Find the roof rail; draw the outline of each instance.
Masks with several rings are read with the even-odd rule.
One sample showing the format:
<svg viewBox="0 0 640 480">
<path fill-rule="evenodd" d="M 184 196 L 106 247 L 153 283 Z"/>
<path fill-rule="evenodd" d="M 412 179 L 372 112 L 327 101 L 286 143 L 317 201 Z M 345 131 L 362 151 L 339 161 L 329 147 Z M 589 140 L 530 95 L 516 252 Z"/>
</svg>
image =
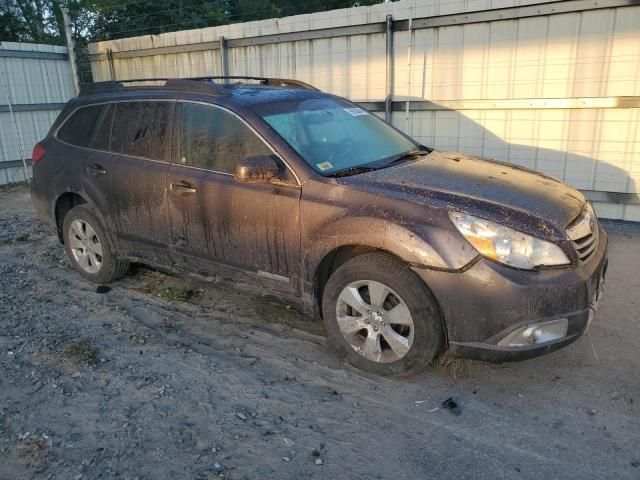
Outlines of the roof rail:
<svg viewBox="0 0 640 480">
<path fill-rule="evenodd" d="M 104 93 L 111 93 L 120 91 L 151 90 L 176 90 L 193 91 L 210 94 L 224 94 L 222 86 L 211 83 L 207 83 L 193 79 L 163 78 L 143 78 L 137 79 L 95 82 L 81 85 L 80 96 Z"/>
<path fill-rule="evenodd" d="M 252 80 L 266 86 L 299 88 L 317 90 L 316 88 L 304 82 L 296 80 L 265 77 L 241 76 L 205 76 L 203 77 L 175 78 L 149 78 L 95 82 L 82 85 L 79 94 L 81 96 L 122 91 L 149 90 L 179 90 L 219 95 L 226 93 L 224 86 L 228 80 Z M 221 79 L 224 83 L 214 82 Z"/>
<path fill-rule="evenodd" d="M 189 77 L 190 80 L 250 80 L 258 81 L 262 85 L 278 87 L 290 87 L 317 90 L 319 90 L 309 84 L 298 80 L 270 77 L 244 76 L 206 76 L 202 77 Z"/>
</svg>

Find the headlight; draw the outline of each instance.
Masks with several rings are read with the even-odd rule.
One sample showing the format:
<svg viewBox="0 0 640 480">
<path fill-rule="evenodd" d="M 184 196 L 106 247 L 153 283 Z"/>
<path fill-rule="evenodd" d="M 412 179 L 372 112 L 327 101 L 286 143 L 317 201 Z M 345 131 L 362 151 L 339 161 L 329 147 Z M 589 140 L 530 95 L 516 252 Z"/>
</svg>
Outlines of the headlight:
<svg viewBox="0 0 640 480">
<path fill-rule="evenodd" d="M 460 232 L 476 249 L 479 253 L 486 257 L 510 266 L 523 269 L 532 269 L 537 266 L 544 265 L 548 266 L 565 265 L 571 263 L 565 253 L 556 245 L 490 221 L 460 212 L 450 211 L 449 216 Z"/>
</svg>

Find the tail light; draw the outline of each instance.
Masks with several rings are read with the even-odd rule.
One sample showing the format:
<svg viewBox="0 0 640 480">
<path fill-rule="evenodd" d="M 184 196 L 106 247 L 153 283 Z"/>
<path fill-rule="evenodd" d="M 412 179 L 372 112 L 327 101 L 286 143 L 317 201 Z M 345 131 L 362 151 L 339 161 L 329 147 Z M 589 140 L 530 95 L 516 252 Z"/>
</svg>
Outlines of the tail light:
<svg viewBox="0 0 640 480">
<path fill-rule="evenodd" d="M 34 146 L 31 159 L 32 161 L 32 165 L 34 165 L 40 160 L 41 160 L 45 153 L 45 150 L 39 143 Z"/>
</svg>

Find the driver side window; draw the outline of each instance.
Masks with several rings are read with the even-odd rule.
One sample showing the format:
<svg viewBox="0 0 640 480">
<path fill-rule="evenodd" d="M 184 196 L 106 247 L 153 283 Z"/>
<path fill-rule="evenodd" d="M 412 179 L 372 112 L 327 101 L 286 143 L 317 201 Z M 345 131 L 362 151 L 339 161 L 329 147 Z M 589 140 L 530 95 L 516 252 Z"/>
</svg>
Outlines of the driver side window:
<svg viewBox="0 0 640 480">
<path fill-rule="evenodd" d="M 237 160 L 248 156 L 271 155 L 271 151 L 257 135 L 235 115 L 221 109 L 201 104 L 181 103 L 180 150 L 178 160 L 179 164 L 225 173 L 233 174 Z"/>
</svg>

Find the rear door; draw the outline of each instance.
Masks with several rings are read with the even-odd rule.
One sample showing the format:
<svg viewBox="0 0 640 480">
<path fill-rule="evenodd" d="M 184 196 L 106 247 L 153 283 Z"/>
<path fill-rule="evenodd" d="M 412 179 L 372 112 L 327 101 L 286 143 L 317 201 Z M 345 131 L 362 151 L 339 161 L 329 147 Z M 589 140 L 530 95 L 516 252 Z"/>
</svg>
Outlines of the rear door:
<svg viewBox="0 0 640 480">
<path fill-rule="evenodd" d="M 86 160 L 86 190 L 91 192 L 92 197 L 108 222 L 118 249 L 130 256 L 158 264 L 167 264 L 171 261 L 168 249 L 171 239 L 171 231 L 167 200 L 167 177 L 169 166 L 171 121 L 175 102 L 159 100 L 141 100 L 137 101 L 116 102 L 109 105 L 106 113 L 108 120 L 102 130 L 94 140 L 95 150 Z"/>
<path fill-rule="evenodd" d="M 54 193 L 57 195 L 70 191 L 84 194 L 87 199 L 94 204 L 111 238 L 117 245 L 116 228 L 110 202 L 112 186 L 118 182 L 115 176 L 117 159 L 108 152 L 110 141 L 114 104 L 108 103 L 101 103 L 79 107 L 73 111 L 67 119 L 61 125 L 56 134 L 57 141 L 66 145 L 61 148 L 53 149 L 57 157 L 55 164 L 61 165 L 62 171 L 53 173 L 57 175 L 63 175 L 71 179 L 69 184 L 57 181 L 63 190 Z"/>
<path fill-rule="evenodd" d="M 294 176 L 268 146 L 246 123 L 233 113 L 219 107 L 202 103 L 179 102 L 176 109 L 174 162 L 169 172 L 169 205 L 175 251 L 178 261 L 190 264 L 195 271 L 218 271 L 220 266 L 233 267 L 255 275 L 254 279 L 267 286 L 285 292 L 297 292 L 300 269 L 300 245 L 299 212 L 300 188 Z M 237 182 L 233 175 L 236 163 L 241 158 L 256 155 L 274 155 L 274 159 L 281 165 L 282 179 L 275 184 L 250 184 Z"/>
</svg>

